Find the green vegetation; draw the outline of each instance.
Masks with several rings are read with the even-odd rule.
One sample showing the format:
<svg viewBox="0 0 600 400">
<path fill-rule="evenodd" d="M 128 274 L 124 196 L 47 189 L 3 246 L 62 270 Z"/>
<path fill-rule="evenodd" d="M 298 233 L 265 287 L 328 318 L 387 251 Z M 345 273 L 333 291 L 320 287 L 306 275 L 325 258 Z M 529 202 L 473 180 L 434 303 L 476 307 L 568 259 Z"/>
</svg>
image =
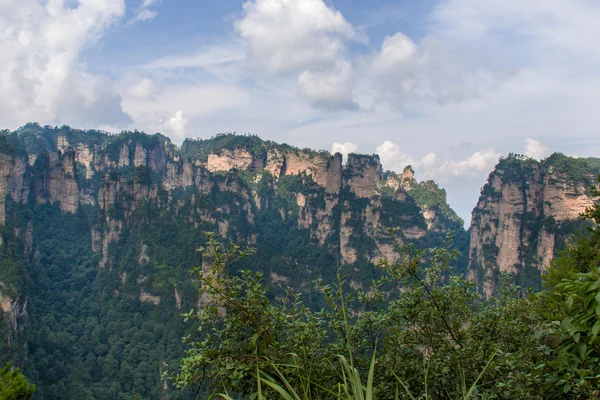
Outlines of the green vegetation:
<svg viewBox="0 0 600 400">
<path fill-rule="evenodd" d="M 14 141 L 19 140 L 20 150 L 29 154 L 33 154 L 37 155 L 47 151 L 55 151 L 58 136 L 63 136 L 71 147 L 80 144 L 84 144 L 90 147 L 106 145 L 114 136 L 95 130 L 82 131 L 65 125 L 59 127 L 41 126 L 37 123 L 28 123 L 14 132 Z"/>
<path fill-rule="evenodd" d="M 266 159 L 266 155 L 269 150 L 277 150 L 283 153 L 291 153 L 298 154 L 301 152 L 308 155 L 310 159 L 319 156 L 326 158 L 332 156 L 328 151 L 317 151 L 307 148 L 301 149 L 285 144 L 281 144 L 270 141 L 265 141 L 256 135 L 250 134 L 222 133 L 214 136 L 208 139 L 185 139 L 181 147 L 180 152 L 185 160 L 198 160 L 205 163 L 208 159 L 209 154 L 218 154 L 223 150 L 229 150 L 244 149 L 250 154 L 258 158 Z"/>
<path fill-rule="evenodd" d="M 183 143 L 180 150 L 183 157 L 188 160 L 199 160 L 206 163 L 209 154 L 218 154 L 222 149 L 234 150 L 238 148 L 242 148 L 246 150 L 251 154 L 256 155 L 266 154 L 265 142 L 256 135 L 239 135 L 232 133 L 221 133 L 209 139 L 186 139 Z"/>
<path fill-rule="evenodd" d="M 543 161 L 543 165 L 551 174 L 553 181 L 560 183 L 583 185 L 589 187 L 593 182 L 594 177 L 600 174 L 600 164 L 597 159 L 588 159 L 568 157 L 560 153 L 555 153 Z"/>
<path fill-rule="evenodd" d="M 409 193 L 415 200 L 420 207 L 426 206 L 429 209 L 441 213 L 449 219 L 449 220 L 463 225 L 464 221 L 451 209 L 447 201 L 446 191 L 444 189 L 440 189 L 436 183 L 432 181 L 425 181 L 419 183 L 413 182 Z"/>
<path fill-rule="evenodd" d="M 589 157 L 591 158 L 584 158 L 593 170 L 598 171 L 597 173 L 600 174 L 600 158 L 595 158 Z"/>
<path fill-rule="evenodd" d="M 502 171 L 502 179 L 504 183 L 514 183 L 519 185 L 523 185 L 526 179 L 536 173 L 539 169 L 540 163 L 534 159 L 518 154 L 511 153 L 506 157 L 502 157 L 496 167 L 496 171 Z"/>
<path fill-rule="evenodd" d="M 0 371 L 0 400 L 31 400 L 35 391 L 35 385 L 31 385 L 21 373 L 18 368 L 13 369 L 10 364 L 6 364 Z"/>
<path fill-rule="evenodd" d="M 11 155 L 15 154 L 16 150 L 15 146 L 8 140 L 8 135 L 11 133 L 7 131 L 0 131 L 0 154 L 7 154 Z"/>
<path fill-rule="evenodd" d="M 403 201 L 386 198 L 382 198 L 382 222 L 386 227 L 395 228 L 402 226 L 415 227 L 426 230 L 427 226 L 424 218 L 422 214 L 421 209 L 417 204 L 413 198 L 409 197 Z"/>
<path fill-rule="evenodd" d="M 185 319 L 195 321 L 202 328 L 200 337 L 188 336 L 185 340 L 188 345 L 187 356 L 182 359 L 181 372 L 172 378 L 178 387 L 194 387 L 197 393 L 237 397 L 347 399 L 361 398 L 359 394 L 381 398 L 471 398 L 475 396 L 496 396 L 504 398 L 535 398 L 543 383 L 530 373 L 546 357 L 546 348 L 538 349 L 535 332 L 539 325 L 532 322 L 529 312 L 535 303 L 533 298 L 515 299 L 515 288 L 507 288 L 502 295 L 481 307 L 474 307 L 477 300 L 471 284 L 458 276 L 445 279 L 453 253 L 447 248 L 425 253 L 410 247 L 405 249 L 405 257 L 394 263 L 383 261 L 380 265 L 387 276 L 363 291 L 353 291 L 346 280 L 340 278 L 337 285 L 318 284 L 319 291 L 326 301 L 327 307 L 318 313 L 305 306 L 298 295 L 291 292 L 279 302 L 269 300 L 268 292 L 258 273 L 242 272 L 240 276 L 227 274 L 231 264 L 248 251 L 233 245 L 228 251 L 212 239 L 206 249 L 206 256 L 212 260 L 212 273 L 207 275 L 197 268 L 195 272 L 202 285 L 201 296 L 207 301 L 200 310 L 187 313 Z M 397 288 L 399 283 L 404 288 L 402 293 L 389 300 L 384 287 Z M 368 377 L 366 385 L 357 385 L 361 377 Z M 423 260 L 426 256 L 429 267 L 425 272 Z"/>
<path fill-rule="evenodd" d="M 174 150 L 174 146 L 171 142 L 169 138 L 159 133 L 149 135 L 136 130 L 137 131 L 125 131 L 118 135 L 107 137 L 108 139 L 101 148 L 101 153 L 107 154 L 110 160 L 114 162 L 118 162 L 125 145 L 128 151 L 127 156 L 132 159 L 138 145 L 149 152 L 160 149 L 162 144 L 165 144 L 165 151 Z"/>
</svg>

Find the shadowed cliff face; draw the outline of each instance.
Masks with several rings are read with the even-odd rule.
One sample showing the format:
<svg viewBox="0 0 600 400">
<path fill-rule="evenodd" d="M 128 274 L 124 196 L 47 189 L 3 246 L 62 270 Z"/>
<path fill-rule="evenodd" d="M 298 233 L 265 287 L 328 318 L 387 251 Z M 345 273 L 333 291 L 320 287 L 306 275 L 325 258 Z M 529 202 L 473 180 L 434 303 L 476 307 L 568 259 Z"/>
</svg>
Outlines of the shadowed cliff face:
<svg viewBox="0 0 600 400">
<path fill-rule="evenodd" d="M 589 191 L 599 172 L 595 165 L 586 160 L 570 158 L 560 154 L 555 154 L 541 162 L 513 155 L 501 160 L 489 177 L 473 212 L 470 230 L 469 269 L 470 276 L 481 283 L 486 294 L 490 295 L 495 289 L 499 273 L 507 272 L 516 274 L 522 285 L 539 288 L 541 272 L 546 271 L 557 250 L 563 247 L 567 237 L 585 224 L 578 216 L 588 207 L 594 204 Z"/>
</svg>

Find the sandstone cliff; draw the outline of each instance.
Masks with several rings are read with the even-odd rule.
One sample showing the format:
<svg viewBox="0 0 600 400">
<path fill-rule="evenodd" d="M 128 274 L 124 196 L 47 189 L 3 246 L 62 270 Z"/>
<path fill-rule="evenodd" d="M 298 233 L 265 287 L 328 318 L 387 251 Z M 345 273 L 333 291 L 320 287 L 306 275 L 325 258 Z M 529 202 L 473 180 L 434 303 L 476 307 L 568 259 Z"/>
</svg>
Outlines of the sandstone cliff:
<svg viewBox="0 0 600 400">
<path fill-rule="evenodd" d="M 368 265 L 383 256 L 394 257 L 387 230 L 396 227 L 401 240 L 429 246 L 442 243 L 445 234 L 451 230 L 463 236 L 462 221 L 447 204 L 445 191 L 431 181 L 416 182 L 412 168 L 408 167 L 400 174 L 383 171 L 377 156 L 351 154 L 344 166 L 341 155 L 296 148 L 262 140 L 254 136 L 221 135 L 207 140 L 186 140 L 179 149 L 166 136 L 127 132 L 117 135 L 30 124 L 7 136 L 13 148 L 0 153 L 0 223 L 12 218 L 34 204 L 53 206 L 70 215 L 94 215 L 88 218 L 90 249 L 98 255 L 98 268 L 113 270 L 116 249 L 138 224 L 142 214 L 155 210 L 198 231 L 211 230 L 230 240 L 241 241 L 260 248 L 276 240 L 292 240 L 293 229 L 299 232 L 294 237 L 303 244 L 327 253 L 330 263 Z M 542 162 L 511 156 L 501 161 L 492 173 L 473 212 L 468 259 L 470 275 L 483 283 L 490 293 L 499 272 L 543 271 L 574 226 L 578 214 L 592 203 L 587 191 L 596 171 L 586 161 L 555 155 Z M 307 256 L 299 254 L 285 261 L 289 266 L 309 263 Z M 35 254 L 35 238 L 31 238 L 27 253 L 30 258 Z M 276 238 L 271 238 L 266 229 L 283 232 Z M 147 254 L 152 253 L 152 244 L 144 244 Z M 143 244 L 136 244 L 138 254 Z"/>
<path fill-rule="evenodd" d="M 514 155 L 501 159 L 482 190 L 479 200 L 473 211 L 470 230 L 469 267 L 470 276 L 482 284 L 485 294 L 490 295 L 494 290 L 500 272 L 516 273 L 521 285 L 539 287 L 540 273 L 546 271 L 557 249 L 563 246 L 565 241 L 583 223 L 578 215 L 595 202 L 590 196 L 589 189 L 600 171 L 586 160 L 570 158 L 560 154 L 555 154 L 540 162 L 521 156 Z"/>
<path fill-rule="evenodd" d="M 308 241 L 304 245 L 324 249 L 334 262 L 366 265 L 383 256 L 394 257 L 387 230 L 397 227 L 402 241 L 440 243 L 446 231 L 462 228 L 446 203 L 445 193 L 432 183 L 417 183 L 410 168 L 400 175 L 383 171 L 377 156 L 351 154 L 344 166 L 341 155 L 296 148 L 262 140 L 254 136 L 222 135 L 206 140 L 186 140 L 179 149 L 161 134 L 147 135 L 136 131 L 114 135 L 93 131 L 79 131 L 68 127 L 54 128 L 29 124 L 8 136 L 17 151 L 10 155 L 0 154 L 0 222 L 4 221 L 6 212 L 13 217 L 35 204 L 53 206 L 68 214 L 93 216 L 88 218 L 90 249 L 98 255 L 98 268 L 112 270 L 115 266 L 116 248 L 138 225 L 142 214 L 155 218 L 148 210 L 170 214 L 170 219 L 183 221 L 197 231 L 213 230 L 225 238 L 258 246 L 270 246 L 264 229 L 291 229 L 290 222 Z M 285 262 L 307 264 L 306 255 L 299 255 Z M 145 252 L 152 253 L 151 244 L 144 244 Z M 36 253 L 34 239 L 29 254 Z"/>
</svg>

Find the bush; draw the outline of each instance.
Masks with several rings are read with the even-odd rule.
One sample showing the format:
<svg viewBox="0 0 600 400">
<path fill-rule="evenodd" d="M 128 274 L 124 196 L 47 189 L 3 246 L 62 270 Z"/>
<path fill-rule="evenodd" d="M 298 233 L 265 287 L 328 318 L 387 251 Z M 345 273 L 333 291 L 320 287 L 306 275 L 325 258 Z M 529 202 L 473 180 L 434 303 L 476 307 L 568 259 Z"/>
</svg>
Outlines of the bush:
<svg viewBox="0 0 600 400">
<path fill-rule="evenodd" d="M 6 364 L 0 371 L 0 400 L 27 400 L 32 399 L 35 391 L 35 386 L 30 384 L 20 372 L 18 368 L 12 368 L 10 364 Z"/>
</svg>

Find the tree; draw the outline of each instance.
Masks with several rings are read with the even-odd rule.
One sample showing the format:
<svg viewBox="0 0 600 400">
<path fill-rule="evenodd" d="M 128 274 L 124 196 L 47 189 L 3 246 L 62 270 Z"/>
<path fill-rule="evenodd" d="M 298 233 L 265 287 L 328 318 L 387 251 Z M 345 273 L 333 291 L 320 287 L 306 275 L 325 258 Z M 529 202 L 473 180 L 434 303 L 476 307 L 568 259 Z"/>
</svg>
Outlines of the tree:
<svg viewBox="0 0 600 400">
<path fill-rule="evenodd" d="M 35 385 L 30 384 L 20 372 L 19 368 L 12 368 L 9 362 L 0 371 L 0 400 L 27 400 L 32 399 L 35 391 Z"/>
</svg>

